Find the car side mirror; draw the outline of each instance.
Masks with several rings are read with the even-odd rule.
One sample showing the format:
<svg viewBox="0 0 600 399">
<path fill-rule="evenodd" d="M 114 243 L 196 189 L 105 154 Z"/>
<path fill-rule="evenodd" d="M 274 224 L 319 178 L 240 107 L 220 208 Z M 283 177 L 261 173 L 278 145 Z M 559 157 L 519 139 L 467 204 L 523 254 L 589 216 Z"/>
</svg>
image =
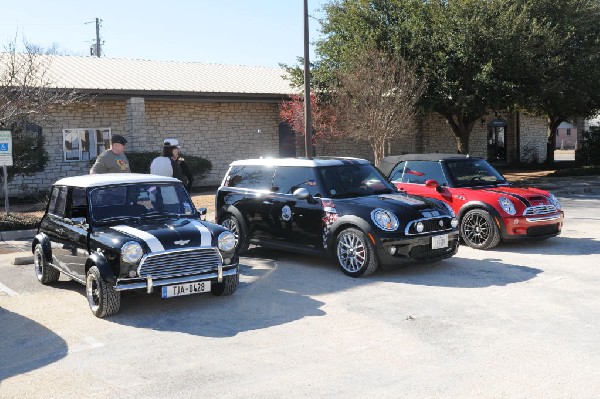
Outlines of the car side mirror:
<svg viewBox="0 0 600 399">
<path fill-rule="evenodd" d="M 429 188 L 433 188 L 437 191 L 440 192 L 443 190 L 439 183 L 435 180 L 426 180 L 425 185 L 425 186 Z"/>
<path fill-rule="evenodd" d="M 307 200 L 308 203 L 315 203 L 316 201 L 310 194 L 306 188 L 298 188 L 293 192 L 293 196 L 297 199 L 300 200 Z"/>
<path fill-rule="evenodd" d="M 207 212 L 207 208 L 203 207 L 198 209 L 199 218 L 204 221 L 206 217 Z"/>
</svg>

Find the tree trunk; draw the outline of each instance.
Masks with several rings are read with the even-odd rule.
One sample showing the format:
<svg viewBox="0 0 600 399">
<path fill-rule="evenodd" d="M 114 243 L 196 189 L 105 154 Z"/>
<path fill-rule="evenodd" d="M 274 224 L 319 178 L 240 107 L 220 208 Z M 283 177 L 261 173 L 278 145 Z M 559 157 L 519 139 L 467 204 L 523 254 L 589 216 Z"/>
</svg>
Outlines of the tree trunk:
<svg viewBox="0 0 600 399">
<path fill-rule="evenodd" d="M 546 164 L 553 165 L 555 161 L 554 154 L 555 149 L 556 145 L 556 134 L 558 126 L 564 121 L 564 118 L 556 116 L 548 116 L 547 137 L 547 145 Z"/>
<path fill-rule="evenodd" d="M 445 114 L 446 119 L 452 130 L 455 136 L 457 144 L 457 152 L 460 154 L 469 154 L 469 141 L 470 135 L 474 125 L 474 121 L 480 118 L 470 118 L 464 114 Z"/>
</svg>

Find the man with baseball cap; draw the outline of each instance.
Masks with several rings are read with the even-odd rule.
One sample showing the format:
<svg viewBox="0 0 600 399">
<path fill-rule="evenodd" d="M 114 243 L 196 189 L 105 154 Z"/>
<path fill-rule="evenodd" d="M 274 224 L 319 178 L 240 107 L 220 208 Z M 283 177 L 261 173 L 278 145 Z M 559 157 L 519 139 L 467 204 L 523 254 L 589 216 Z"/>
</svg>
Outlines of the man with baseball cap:
<svg viewBox="0 0 600 399">
<path fill-rule="evenodd" d="M 128 141 L 121 135 L 114 134 L 111 138 L 111 147 L 98 156 L 93 166 L 90 171 L 90 174 L 107 173 L 126 173 L 131 172 L 128 159 L 125 155 L 125 147 Z"/>
</svg>

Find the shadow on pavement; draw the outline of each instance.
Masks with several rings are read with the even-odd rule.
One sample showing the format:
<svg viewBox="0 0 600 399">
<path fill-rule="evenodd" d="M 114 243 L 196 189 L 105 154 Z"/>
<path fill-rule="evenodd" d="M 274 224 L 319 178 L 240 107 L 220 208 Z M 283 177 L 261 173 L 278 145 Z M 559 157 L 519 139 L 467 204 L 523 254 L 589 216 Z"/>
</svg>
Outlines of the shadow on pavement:
<svg viewBox="0 0 600 399">
<path fill-rule="evenodd" d="M 0 307 L 0 352 L 2 360 L 0 362 L 0 381 L 16 375 L 28 372 L 58 361 L 67 355 L 68 349 L 66 342 L 58 335 L 40 324 L 18 314 Z"/>
</svg>

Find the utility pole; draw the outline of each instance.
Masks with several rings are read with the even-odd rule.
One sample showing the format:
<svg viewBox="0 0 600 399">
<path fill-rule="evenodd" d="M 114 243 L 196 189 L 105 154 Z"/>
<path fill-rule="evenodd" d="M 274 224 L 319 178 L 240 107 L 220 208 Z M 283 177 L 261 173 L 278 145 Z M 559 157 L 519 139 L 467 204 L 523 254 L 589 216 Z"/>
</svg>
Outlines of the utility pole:
<svg viewBox="0 0 600 399">
<path fill-rule="evenodd" d="M 96 31 L 96 38 L 95 42 L 90 48 L 90 55 L 92 56 L 101 57 L 102 52 L 100 38 L 100 29 L 102 21 L 101 19 L 97 18 L 95 19 Z M 91 22 L 85 22 L 86 26 L 88 24 L 94 23 L 94 21 L 89 21 Z"/>
<path fill-rule="evenodd" d="M 305 134 L 305 151 L 307 159 L 312 159 L 313 154 L 312 139 L 311 105 L 310 102 L 310 91 L 309 48 L 309 34 L 308 11 L 308 0 L 304 0 L 304 100 L 305 116 L 304 120 Z"/>
<path fill-rule="evenodd" d="M 100 21 L 102 21 L 98 18 L 96 18 L 96 55 L 97 57 L 101 57 L 101 53 L 100 34 Z"/>
</svg>

